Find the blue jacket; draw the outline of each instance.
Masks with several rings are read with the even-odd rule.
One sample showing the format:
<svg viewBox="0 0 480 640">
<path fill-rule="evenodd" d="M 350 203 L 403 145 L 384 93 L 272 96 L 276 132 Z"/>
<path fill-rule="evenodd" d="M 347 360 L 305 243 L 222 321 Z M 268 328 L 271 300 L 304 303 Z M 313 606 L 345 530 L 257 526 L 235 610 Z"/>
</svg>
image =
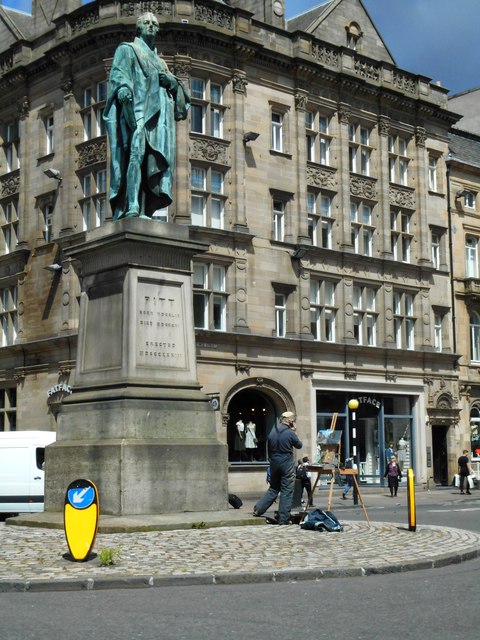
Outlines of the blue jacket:
<svg viewBox="0 0 480 640">
<path fill-rule="evenodd" d="M 301 449 L 303 445 L 294 431 L 293 431 L 286 425 L 282 423 L 273 427 L 268 436 L 268 441 L 269 455 L 270 459 L 284 459 L 293 455 L 293 448 Z"/>
</svg>

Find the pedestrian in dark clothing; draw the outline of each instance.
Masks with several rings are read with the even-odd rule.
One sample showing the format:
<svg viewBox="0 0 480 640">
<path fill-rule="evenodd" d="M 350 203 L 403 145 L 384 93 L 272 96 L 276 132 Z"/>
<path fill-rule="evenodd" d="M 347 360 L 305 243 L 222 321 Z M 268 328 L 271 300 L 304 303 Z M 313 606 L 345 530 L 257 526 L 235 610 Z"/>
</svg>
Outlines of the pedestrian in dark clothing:
<svg viewBox="0 0 480 640">
<path fill-rule="evenodd" d="M 466 494 L 471 495 L 470 488 L 469 490 L 468 476 L 472 473 L 472 469 L 468 457 L 468 450 L 463 450 L 463 455 L 458 458 L 458 473 L 460 476 L 460 490 L 461 494 L 464 494 L 464 482 L 466 485 Z"/>
<path fill-rule="evenodd" d="M 399 481 L 401 479 L 402 475 L 401 469 L 396 460 L 396 456 L 392 455 L 390 461 L 387 466 L 384 476 L 388 478 L 388 485 L 390 492 L 390 497 L 397 496 Z"/>
<path fill-rule="evenodd" d="M 270 465 L 270 487 L 258 501 L 254 508 L 253 515 L 258 516 L 264 514 L 276 499 L 280 492 L 280 497 L 278 513 L 278 525 L 284 525 L 289 524 L 295 479 L 295 460 L 293 452 L 293 448 L 300 449 L 303 445 L 296 434 L 295 415 L 291 412 L 284 412 L 281 417 L 279 424 L 275 424 L 268 436 L 268 446 Z"/>
<path fill-rule="evenodd" d="M 302 460 L 299 460 L 296 470 L 296 478 L 301 480 L 302 488 L 302 503 L 304 502 L 303 497 L 303 493 L 305 489 L 307 496 L 307 501 L 308 506 L 312 506 L 312 494 L 311 473 L 312 472 L 308 471 L 309 460 L 308 456 L 304 456 Z"/>
</svg>

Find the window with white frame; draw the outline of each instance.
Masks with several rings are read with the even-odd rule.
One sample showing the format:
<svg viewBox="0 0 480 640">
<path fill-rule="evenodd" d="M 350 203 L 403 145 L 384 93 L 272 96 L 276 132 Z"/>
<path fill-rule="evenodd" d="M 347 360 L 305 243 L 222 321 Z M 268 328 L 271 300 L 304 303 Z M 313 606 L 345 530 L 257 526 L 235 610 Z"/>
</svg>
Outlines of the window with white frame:
<svg viewBox="0 0 480 640">
<path fill-rule="evenodd" d="M 271 115 L 271 147 L 273 151 L 283 152 L 284 148 L 283 135 L 284 135 L 283 126 L 284 114 L 276 111 L 272 110 Z"/>
<path fill-rule="evenodd" d="M 330 165 L 330 149 L 332 137 L 330 134 L 330 117 L 317 113 L 308 110 L 305 115 L 306 134 L 307 146 L 307 160 L 326 165 Z"/>
<path fill-rule="evenodd" d="M 480 362 L 480 315 L 476 311 L 472 311 L 470 315 L 470 327 L 471 357 L 471 361 L 476 362 Z"/>
<path fill-rule="evenodd" d="M 443 315 L 439 313 L 434 313 L 434 347 L 435 351 L 441 352 L 443 348 Z"/>
<path fill-rule="evenodd" d="M 48 203 L 43 205 L 42 209 L 43 223 L 43 239 L 45 243 L 51 242 L 53 238 L 53 215 L 54 207 L 52 203 Z"/>
<path fill-rule="evenodd" d="M 0 389 L 0 432 L 15 431 L 16 429 L 16 387 L 4 387 Z"/>
<path fill-rule="evenodd" d="M 474 209 L 476 209 L 476 194 L 470 191 L 469 191 L 465 193 L 464 198 L 464 204 L 465 208 Z"/>
<path fill-rule="evenodd" d="M 105 104 L 107 96 L 107 84 L 106 80 L 91 84 L 83 89 L 81 114 L 83 123 L 84 135 L 84 140 L 86 141 L 106 134 L 106 125 L 103 119 L 103 113 L 105 108 Z"/>
<path fill-rule="evenodd" d="M 197 166 L 191 166 L 191 221 L 192 225 L 223 229 L 224 225 L 225 198 L 224 191 L 224 173 L 210 167 L 206 168 Z"/>
<path fill-rule="evenodd" d="M 351 201 L 350 207 L 351 217 L 351 241 L 356 253 L 366 256 L 373 256 L 373 238 L 374 232 L 372 207 L 368 204 L 364 202 Z"/>
<path fill-rule="evenodd" d="M 4 142 L 3 144 L 5 156 L 5 168 L 7 173 L 17 170 L 19 166 L 18 148 L 19 142 L 18 125 L 18 121 L 13 121 L 6 124 L 4 128 Z"/>
<path fill-rule="evenodd" d="M 412 220 L 411 213 L 400 210 L 391 210 L 391 248 L 394 259 L 403 262 L 411 262 L 411 246 L 413 238 L 413 234 L 411 230 Z"/>
<path fill-rule="evenodd" d="M 45 155 L 53 154 L 55 150 L 55 143 L 54 122 L 54 118 L 53 114 L 45 116 L 43 121 L 45 130 Z"/>
<path fill-rule="evenodd" d="M 432 230 L 431 235 L 432 264 L 435 269 L 439 269 L 440 265 L 440 255 L 441 239 L 441 235 L 436 231 Z"/>
<path fill-rule="evenodd" d="M 437 169 L 438 161 L 437 157 L 433 156 L 434 155 L 429 155 L 428 160 L 428 187 L 430 191 L 437 191 Z"/>
<path fill-rule="evenodd" d="M 408 154 L 408 140 L 400 136 L 391 135 L 388 137 L 389 153 L 389 170 L 390 182 L 402 185 L 408 185 L 408 169 L 410 160 Z"/>
<path fill-rule="evenodd" d="M 478 261 L 478 237 L 471 236 L 467 236 L 465 242 L 465 249 L 466 271 L 466 278 L 479 278 Z"/>
<path fill-rule="evenodd" d="M 105 169 L 98 169 L 82 175 L 81 178 L 83 197 L 80 201 L 82 216 L 83 230 L 89 230 L 100 226 L 105 221 L 106 215 L 106 185 L 107 175 Z"/>
<path fill-rule="evenodd" d="M 311 330 L 314 340 L 329 342 L 335 342 L 335 328 L 337 309 L 335 297 L 336 284 L 331 281 L 311 278 L 310 283 L 310 300 Z"/>
<path fill-rule="evenodd" d="M 287 311 L 286 305 L 287 303 L 287 295 L 279 292 L 275 292 L 275 335 L 278 337 L 285 337 L 286 333 Z"/>
<path fill-rule="evenodd" d="M 0 205 L 0 222 L 2 230 L 2 236 L 3 242 L 1 250 L 2 253 L 7 254 L 15 250 L 17 244 L 18 232 L 17 200 L 11 200 L 7 201 L 3 201 Z"/>
<path fill-rule="evenodd" d="M 285 210 L 286 206 L 285 202 L 275 199 L 273 201 L 273 236 L 274 240 L 279 241 L 284 241 L 285 235 Z"/>
<path fill-rule="evenodd" d="M 0 318 L 2 331 L 1 334 L 1 346 L 12 345 L 16 339 L 17 333 L 17 286 L 10 286 L 0 289 Z"/>
<path fill-rule="evenodd" d="M 376 289 L 366 286 L 357 286 L 353 286 L 353 306 L 354 312 L 353 316 L 354 324 L 354 336 L 359 345 L 376 346 L 377 340 L 376 334 L 377 330 L 376 297 Z"/>
<path fill-rule="evenodd" d="M 333 245 L 333 224 L 331 200 L 330 196 L 322 193 L 317 193 L 310 191 L 307 194 L 308 234 L 313 245 L 328 249 L 331 249 Z"/>
<path fill-rule="evenodd" d="M 402 291 L 394 291 L 393 298 L 394 324 L 394 331 L 395 341 L 397 348 L 413 350 L 415 346 L 414 331 L 415 326 L 414 303 L 414 296 L 410 293 Z"/>
<path fill-rule="evenodd" d="M 223 127 L 225 108 L 223 101 L 223 86 L 212 80 L 193 77 L 190 84 L 191 92 L 191 105 L 190 112 L 191 132 L 208 135 L 218 138 L 223 138 Z"/>
<path fill-rule="evenodd" d="M 370 138 L 371 132 L 367 127 L 351 123 L 348 128 L 349 136 L 349 171 L 367 176 L 370 176 L 370 159 L 372 150 L 370 146 Z"/>
<path fill-rule="evenodd" d="M 226 312 L 227 306 L 226 279 L 227 269 L 224 265 L 201 263 L 193 263 L 193 274 L 192 278 L 193 288 L 194 325 L 196 329 L 203 329 L 219 331 L 226 331 Z"/>
</svg>

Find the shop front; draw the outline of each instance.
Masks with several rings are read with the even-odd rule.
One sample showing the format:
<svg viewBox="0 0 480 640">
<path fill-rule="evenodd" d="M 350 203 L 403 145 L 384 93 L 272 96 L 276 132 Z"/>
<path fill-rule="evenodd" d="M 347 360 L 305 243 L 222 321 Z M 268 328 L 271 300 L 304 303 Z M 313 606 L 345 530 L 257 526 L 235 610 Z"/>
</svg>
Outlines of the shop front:
<svg viewBox="0 0 480 640">
<path fill-rule="evenodd" d="M 395 454 L 403 472 L 415 466 L 415 428 L 414 419 L 417 396 L 385 394 L 339 392 L 317 390 L 316 395 L 316 423 L 317 431 L 330 429 L 336 413 L 335 430 L 342 430 L 340 462 L 353 456 L 359 469 L 359 479 L 361 483 L 383 485 L 386 466 L 391 456 Z"/>
</svg>

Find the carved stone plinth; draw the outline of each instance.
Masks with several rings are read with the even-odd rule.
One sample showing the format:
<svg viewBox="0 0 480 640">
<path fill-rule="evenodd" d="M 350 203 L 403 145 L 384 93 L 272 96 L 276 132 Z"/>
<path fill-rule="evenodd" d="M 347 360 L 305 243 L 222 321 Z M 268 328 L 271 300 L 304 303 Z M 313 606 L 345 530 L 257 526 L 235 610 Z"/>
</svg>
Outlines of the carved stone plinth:
<svg viewBox="0 0 480 640">
<path fill-rule="evenodd" d="M 62 404 L 58 417 L 56 443 L 47 449 L 45 507 L 49 511 L 62 511 L 66 487 L 76 478 L 87 478 L 98 486 L 102 513 L 116 515 L 148 514 L 169 512 L 221 510 L 228 507 L 226 446 L 217 440 L 214 413 L 197 380 L 190 269 L 193 255 L 204 252 L 208 246 L 189 239 L 188 227 L 134 218 L 107 224 L 87 234 L 85 243 L 67 249 L 66 253 L 74 262 L 82 284 L 78 349 L 73 393 Z"/>
</svg>

